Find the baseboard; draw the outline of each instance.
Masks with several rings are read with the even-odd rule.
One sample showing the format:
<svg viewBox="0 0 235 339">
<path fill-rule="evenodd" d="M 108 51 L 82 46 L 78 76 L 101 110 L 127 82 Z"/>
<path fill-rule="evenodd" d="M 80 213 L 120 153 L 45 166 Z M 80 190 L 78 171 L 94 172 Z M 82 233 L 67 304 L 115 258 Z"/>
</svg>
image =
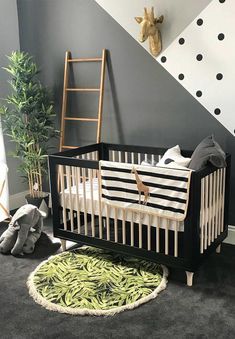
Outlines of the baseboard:
<svg viewBox="0 0 235 339">
<path fill-rule="evenodd" d="M 231 225 L 229 225 L 228 230 L 228 236 L 224 241 L 224 243 L 235 245 L 235 226 Z"/>
<path fill-rule="evenodd" d="M 28 193 L 28 191 L 22 191 L 24 192 L 15 193 L 17 194 L 10 195 L 9 199 L 9 203 L 10 209 L 11 211 L 16 209 L 25 204 L 26 203 L 25 201 L 25 197 Z"/>
</svg>

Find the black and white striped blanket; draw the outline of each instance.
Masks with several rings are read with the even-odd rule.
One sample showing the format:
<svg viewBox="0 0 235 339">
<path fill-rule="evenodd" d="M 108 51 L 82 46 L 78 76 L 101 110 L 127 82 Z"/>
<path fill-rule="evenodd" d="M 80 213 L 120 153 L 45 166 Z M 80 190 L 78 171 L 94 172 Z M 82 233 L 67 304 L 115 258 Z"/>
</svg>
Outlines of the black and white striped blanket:
<svg viewBox="0 0 235 339">
<path fill-rule="evenodd" d="M 148 213 L 169 219 L 181 221 L 185 219 L 188 205 L 191 171 L 189 170 L 176 169 L 163 167 L 158 167 L 135 165 L 123 163 L 106 161 L 100 161 L 101 180 L 102 190 L 102 201 L 112 206 L 120 207 L 143 213 Z"/>
</svg>

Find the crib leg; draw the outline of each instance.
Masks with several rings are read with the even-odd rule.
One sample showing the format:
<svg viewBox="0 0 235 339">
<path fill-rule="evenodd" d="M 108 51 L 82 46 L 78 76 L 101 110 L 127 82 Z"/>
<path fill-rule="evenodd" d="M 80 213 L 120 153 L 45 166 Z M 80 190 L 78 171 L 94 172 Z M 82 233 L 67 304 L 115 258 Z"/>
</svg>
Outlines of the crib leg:
<svg viewBox="0 0 235 339">
<path fill-rule="evenodd" d="M 187 286 L 191 287 L 193 284 L 193 278 L 194 272 L 184 271 L 186 272 L 187 280 Z"/>
<path fill-rule="evenodd" d="M 217 246 L 219 247 L 216 248 L 216 253 L 219 253 L 217 254 L 221 253 L 221 244 Z"/>
<path fill-rule="evenodd" d="M 62 250 L 63 252 L 66 251 L 66 240 L 62 239 L 60 239 Z"/>
</svg>

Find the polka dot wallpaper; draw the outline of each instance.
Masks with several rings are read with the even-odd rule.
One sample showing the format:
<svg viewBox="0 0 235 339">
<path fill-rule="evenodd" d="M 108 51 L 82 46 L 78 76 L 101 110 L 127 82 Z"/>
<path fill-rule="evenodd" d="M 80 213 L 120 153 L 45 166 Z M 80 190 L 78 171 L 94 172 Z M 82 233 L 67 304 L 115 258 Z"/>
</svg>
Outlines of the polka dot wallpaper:
<svg viewBox="0 0 235 339">
<path fill-rule="evenodd" d="M 234 135 L 235 127 L 235 39 L 235 26 L 234 22 L 235 14 L 235 1 L 229 0 L 213 0 L 172 43 L 157 59 L 167 71 L 171 73 L 200 103 Z"/>
</svg>

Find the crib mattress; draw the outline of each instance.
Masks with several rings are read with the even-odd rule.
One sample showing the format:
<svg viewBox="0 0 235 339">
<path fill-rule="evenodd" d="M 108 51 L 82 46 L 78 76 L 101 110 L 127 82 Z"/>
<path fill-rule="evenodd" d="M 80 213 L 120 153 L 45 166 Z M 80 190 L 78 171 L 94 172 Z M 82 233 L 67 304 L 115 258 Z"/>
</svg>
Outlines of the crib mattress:
<svg viewBox="0 0 235 339">
<path fill-rule="evenodd" d="M 95 178 L 92 183 L 88 179 L 84 184 L 85 188 L 81 182 L 77 187 L 72 185 L 70 189 L 68 188 L 60 192 L 60 202 L 62 207 L 76 211 L 84 212 L 90 214 L 99 215 L 99 195 L 98 180 L 99 179 Z M 184 221 L 179 221 L 169 220 L 169 222 L 164 218 L 160 218 L 156 216 L 151 216 L 151 226 L 155 227 L 159 227 L 165 229 L 175 230 L 183 232 L 184 230 Z M 125 220 L 131 222 L 133 213 L 133 222 L 138 223 L 141 221 L 141 224 L 148 225 L 148 215 L 141 213 L 136 213 L 131 211 L 125 210 Z M 101 213 L 103 217 L 107 216 L 106 204 L 103 203 L 101 198 Z M 109 217 L 114 219 L 115 215 L 115 209 L 111 207 L 109 209 Z M 117 209 L 117 219 L 122 220 L 123 218 L 123 213 L 121 209 Z M 91 189 L 91 185 L 93 186 L 93 190 Z M 85 190 L 85 194 L 83 193 Z"/>
</svg>

